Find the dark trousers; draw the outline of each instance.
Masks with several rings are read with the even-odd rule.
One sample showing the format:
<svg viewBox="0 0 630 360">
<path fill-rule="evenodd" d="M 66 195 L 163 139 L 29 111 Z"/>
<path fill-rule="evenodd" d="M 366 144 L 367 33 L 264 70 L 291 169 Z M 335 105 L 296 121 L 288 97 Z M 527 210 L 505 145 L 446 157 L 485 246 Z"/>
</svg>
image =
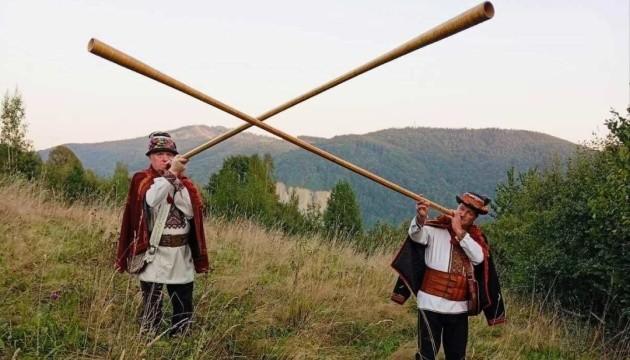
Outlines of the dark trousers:
<svg viewBox="0 0 630 360">
<path fill-rule="evenodd" d="M 465 359 L 468 334 L 468 316 L 466 313 L 460 314 L 444 314 L 433 312 L 426 310 L 418 310 L 418 344 L 421 352 L 415 358 L 423 360 L 431 360 L 435 359 L 442 343 L 444 344 L 445 360 L 458 360 Z"/>
<path fill-rule="evenodd" d="M 170 333 L 173 335 L 186 331 L 190 326 L 193 310 L 193 282 L 183 284 L 168 284 L 166 285 L 173 309 L 173 314 L 171 320 L 171 328 Z M 163 284 L 141 281 L 141 286 L 143 298 L 142 312 L 140 321 L 142 330 L 147 331 L 159 331 L 159 326 L 162 319 L 162 292 Z"/>
</svg>

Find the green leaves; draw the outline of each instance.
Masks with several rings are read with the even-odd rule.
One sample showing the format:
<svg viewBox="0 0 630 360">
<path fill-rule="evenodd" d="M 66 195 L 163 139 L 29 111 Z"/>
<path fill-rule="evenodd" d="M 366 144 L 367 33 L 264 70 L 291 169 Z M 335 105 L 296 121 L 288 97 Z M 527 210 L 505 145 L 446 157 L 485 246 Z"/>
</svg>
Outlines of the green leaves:
<svg viewBox="0 0 630 360">
<path fill-rule="evenodd" d="M 362 225 L 360 209 L 355 195 L 350 184 L 346 180 L 341 180 L 333 187 L 324 216 L 324 227 L 332 234 L 344 236 L 353 236 L 362 233 Z"/>
<path fill-rule="evenodd" d="M 564 167 L 558 164 L 544 171 L 531 170 L 517 175 L 514 170 L 508 171 L 506 182 L 498 186 L 495 208 L 497 220 L 486 227 L 503 271 L 508 276 L 504 279 L 511 287 L 529 292 L 532 288 L 541 294 L 554 293 L 558 300 L 573 311 L 594 315 L 607 321 L 607 326 L 621 328 L 630 318 L 630 277 L 621 275 L 630 272 L 630 163 L 627 158 L 630 122 L 613 111 L 613 119 L 606 121 L 611 133 L 606 139 L 595 139 L 592 144 L 599 150 L 593 148 L 580 150 Z"/>
<path fill-rule="evenodd" d="M 19 151 L 27 151 L 31 150 L 31 145 L 26 136 L 25 110 L 21 95 L 16 88 L 14 93 L 11 97 L 7 91 L 2 102 L 2 111 L 0 115 L 1 124 L 0 129 L 0 143 L 8 145 Z"/>
<path fill-rule="evenodd" d="M 17 172 L 25 175 L 30 179 L 38 176 L 41 168 L 42 162 L 37 153 L 33 151 L 31 143 L 26 137 L 27 127 L 25 119 L 25 110 L 21 95 L 16 88 L 13 95 L 9 96 L 8 91 L 5 95 L 1 105 L 0 120 L 0 171 L 12 173 Z"/>
<path fill-rule="evenodd" d="M 221 170 L 213 175 L 205 189 L 209 196 L 208 207 L 213 214 L 221 215 L 233 218 L 240 216 L 260 219 L 266 221 L 273 217 L 278 201 L 275 191 L 275 183 L 271 175 L 270 167 L 266 165 L 258 155 L 248 156 L 233 156 L 226 159 Z"/>
<path fill-rule="evenodd" d="M 318 216 L 310 212 L 304 216 L 299 210 L 297 197 L 293 195 L 288 203 L 281 203 L 275 191 L 275 180 L 273 176 L 273 163 L 269 154 L 262 157 L 257 155 L 247 156 L 229 156 L 219 171 L 211 176 L 207 185 L 204 189 L 206 193 L 206 207 L 213 216 L 221 216 L 230 219 L 243 218 L 252 219 L 268 227 L 280 229 L 286 233 L 293 234 L 318 231 L 320 226 Z"/>
</svg>

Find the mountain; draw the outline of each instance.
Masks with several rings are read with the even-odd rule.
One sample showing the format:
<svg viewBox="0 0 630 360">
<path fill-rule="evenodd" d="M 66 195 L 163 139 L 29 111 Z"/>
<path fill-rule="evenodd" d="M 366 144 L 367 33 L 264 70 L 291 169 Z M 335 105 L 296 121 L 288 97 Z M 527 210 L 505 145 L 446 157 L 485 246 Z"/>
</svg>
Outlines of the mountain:
<svg viewBox="0 0 630 360">
<path fill-rule="evenodd" d="M 362 135 L 347 135 L 314 142 L 320 147 L 402 186 L 446 206 L 456 206 L 455 194 L 465 191 L 473 191 L 494 197 L 496 184 L 506 179 L 506 171 L 512 167 L 520 171 L 535 167 L 546 167 L 555 159 L 563 161 L 575 151 L 577 145 L 564 140 L 540 133 L 518 130 L 483 129 L 477 130 L 463 129 L 405 128 L 384 130 Z M 297 185 L 311 189 L 330 189 L 340 178 L 348 179 L 355 190 L 366 222 L 372 224 L 379 219 L 391 222 L 398 222 L 413 215 L 414 201 L 305 151 L 291 151 L 276 155 L 275 160 L 277 177 L 287 184 Z"/>
<path fill-rule="evenodd" d="M 563 161 L 576 150 L 576 144 L 545 134 L 521 130 L 482 129 L 404 128 L 383 130 L 366 134 L 337 136 L 329 139 L 317 137 L 302 137 L 315 145 L 369 170 L 385 178 L 446 206 L 456 206 L 454 195 L 464 191 L 474 191 L 493 197 L 497 183 L 505 180 L 507 170 L 512 167 L 520 171 L 535 167 L 544 168 L 554 160 Z M 281 140 L 271 137 L 244 133 L 230 139 L 198 155 L 189 166 L 189 175 L 201 184 L 207 183 L 209 175 L 219 169 L 227 156 L 240 154 L 269 153 L 274 159 L 276 178 L 285 184 L 314 190 L 330 190 L 339 179 L 347 179 L 356 191 L 365 222 L 372 225 L 378 220 L 397 223 L 411 216 L 414 211 L 413 201 L 336 165 Z M 145 154 L 147 138 L 130 139 L 91 144 L 67 144 L 75 153 L 87 168 L 92 168 L 98 175 L 110 175 L 117 161 L 124 161 L 132 172 L 147 166 Z M 227 130 L 226 128 L 195 125 L 170 131 L 180 150 L 184 152 Z M 39 152 L 45 160 L 50 149 Z"/>
<path fill-rule="evenodd" d="M 197 155 L 189 167 L 189 175 L 195 180 L 203 184 L 207 183 L 209 175 L 219 170 L 225 158 L 231 155 L 249 155 L 257 153 L 268 153 L 273 156 L 296 148 L 291 144 L 271 137 L 242 133 L 227 140 Z M 147 167 L 147 158 L 145 154 L 148 142 L 148 135 L 144 137 L 98 143 L 66 144 L 79 158 L 85 167 L 92 169 L 97 174 L 101 176 L 110 176 L 113 172 L 116 162 L 122 161 L 128 165 L 130 171 L 133 172 Z M 221 126 L 211 127 L 201 125 L 185 126 L 168 132 L 176 141 L 179 151 L 183 153 L 205 142 L 210 139 L 228 131 L 229 129 Z M 51 148 L 39 151 L 41 158 L 46 159 Z"/>
</svg>

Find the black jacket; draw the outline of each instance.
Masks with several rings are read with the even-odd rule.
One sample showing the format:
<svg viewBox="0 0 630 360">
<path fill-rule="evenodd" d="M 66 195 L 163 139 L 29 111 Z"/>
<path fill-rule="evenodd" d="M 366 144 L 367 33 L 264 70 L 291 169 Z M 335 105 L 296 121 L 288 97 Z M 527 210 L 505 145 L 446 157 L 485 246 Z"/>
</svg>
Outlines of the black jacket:
<svg viewBox="0 0 630 360">
<path fill-rule="evenodd" d="M 392 294 L 391 300 L 402 305 L 409 298 L 411 294 L 416 295 L 421 287 L 425 269 L 426 267 L 424 254 L 426 246 L 415 242 L 408 236 L 393 261 L 391 265 L 399 275 Z M 489 325 L 494 325 L 502 323 L 506 321 L 505 310 L 498 277 L 492 258 L 489 255 L 482 263 L 474 267 L 475 271 L 475 276 L 479 285 L 479 303 L 483 311 Z M 486 267 L 484 262 L 488 262 Z"/>
</svg>

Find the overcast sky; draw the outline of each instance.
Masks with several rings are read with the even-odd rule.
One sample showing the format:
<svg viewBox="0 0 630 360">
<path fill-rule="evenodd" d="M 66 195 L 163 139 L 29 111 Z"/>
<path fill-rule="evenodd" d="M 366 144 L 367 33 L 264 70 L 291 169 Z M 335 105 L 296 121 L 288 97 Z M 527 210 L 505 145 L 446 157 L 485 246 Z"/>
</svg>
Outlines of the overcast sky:
<svg viewBox="0 0 630 360">
<path fill-rule="evenodd" d="M 180 93 L 86 52 L 86 44 L 93 36 L 202 91 L 253 116 L 258 115 L 373 58 L 478 3 L 460 0 L 424 1 L 185 1 L 0 1 L 0 92 L 18 87 L 26 103 L 29 135 L 36 149 L 72 142 L 93 142 L 144 136 L 155 129 L 169 129 L 194 124 L 237 126 L 243 122 Z M 629 103 L 629 0 L 583 1 L 495 1 L 494 19 L 371 71 L 268 120 L 270 124 L 295 135 L 330 136 L 350 133 L 359 134 L 390 127 L 422 126 L 460 128 L 493 127 L 539 131 L 576 142 L 590 139 L 593 132 L 604 133 L 603 123 L 611 107 L 623 112 Z"/>
</svg>

